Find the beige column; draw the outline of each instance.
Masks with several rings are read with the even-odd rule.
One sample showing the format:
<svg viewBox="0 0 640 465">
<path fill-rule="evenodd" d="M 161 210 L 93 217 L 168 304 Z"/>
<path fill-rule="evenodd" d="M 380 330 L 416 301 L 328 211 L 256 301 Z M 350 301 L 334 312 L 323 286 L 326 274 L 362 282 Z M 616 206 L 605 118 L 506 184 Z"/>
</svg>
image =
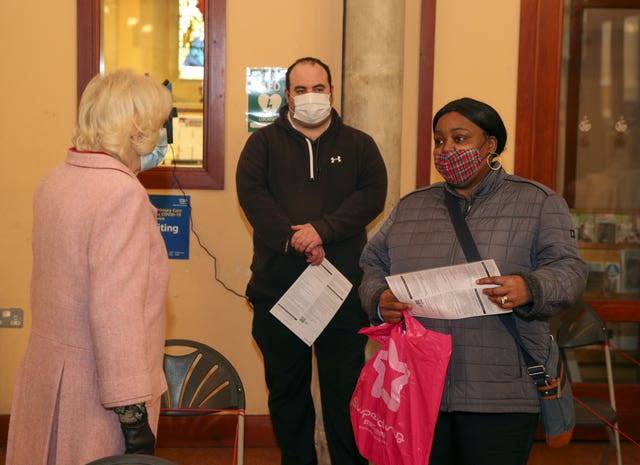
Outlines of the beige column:
<svg viewBox="0 0 640 465">
<path fill-rule="evenodd" d="M 403 67 L 404 45 L 404 27 L 405 21 L 404 0 L 345 0 L 344 55 L 342 115 L 345 123 L 369 134 L 374 138 L 383 156 L 387 169 L 389 184 L 385 210 L 371 226 L 370 230 L 377 230 L 399 198 Z M 313 382 L 313 392 L 317 414 L 316 439 L 319 465 L 331 465 L 324 434 L 317 382 Z M 367 356 L 374 349 L 368 345 Z"/>
<path fill-rule="evenodd" d="M 389 182 L 385 211 L 372 227 L 376 229 L 399 199 L 402 116 L 405 0 L 346 0 L 344 43 L 343 98 L 342 114 L 346 123 L 370 134 L 376 142 L 386 163 Z"/>
</svg>

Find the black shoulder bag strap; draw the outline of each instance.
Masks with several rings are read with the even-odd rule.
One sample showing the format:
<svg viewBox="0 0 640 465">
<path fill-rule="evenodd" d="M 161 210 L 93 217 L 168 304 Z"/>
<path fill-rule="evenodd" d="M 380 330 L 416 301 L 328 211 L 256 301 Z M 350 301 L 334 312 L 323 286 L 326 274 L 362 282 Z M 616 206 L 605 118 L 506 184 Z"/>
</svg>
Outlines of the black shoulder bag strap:
<svg viewBox="0 0 640 465">
<path fill-rule="evenodd" d="M 461 245 L 466 258 L 468 262 L 473 262 L 482 260 L 474 240 L 460 209 L 456 197 L 445 188 L 445 203 L 458 240 Z"/>
<path fill-rule="evenodd" d="M 445 188 L 445 203 L 458 240 L 461 245 L 466 258 L 468 262 L 478 261 L 482 259 L 457 201 L 456 197 Z M 509 332 L 514 338 L 524 357 L 528 372 L 537 384 L 540 382 L 544 382 L 546 374 L 544 365 L 536 361 L 526 349 L 516 327 L 513 315 L 506 314 L 498 316 Z"/>
</svg>

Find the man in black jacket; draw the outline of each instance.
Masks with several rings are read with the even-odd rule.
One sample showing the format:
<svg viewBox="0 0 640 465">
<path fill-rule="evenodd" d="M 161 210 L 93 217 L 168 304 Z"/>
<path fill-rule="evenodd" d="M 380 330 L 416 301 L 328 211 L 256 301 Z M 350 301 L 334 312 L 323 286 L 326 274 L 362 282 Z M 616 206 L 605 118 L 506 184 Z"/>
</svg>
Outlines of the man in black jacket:
<svg viewBox="0 0 640 465">
<path fill-rule="evenodd" d="M 328 66 L 316 58 L 306 57 L 295 61 L 286 72 L 286 102 L 277 121 L 250 136 L 240 156 L 236 176 L 239 201 L 253 229 L 254 251 L 247 293 L 254 310 L 252 334 L 263 355 L 272 424 L 281 450 L 283 465 L 311 465 L 317 463 L 314 443 L 315 413 L 311 396 L 311 348 L 268 312 L 308 265 L 319 265 L 325 257 L 353 284 L 353 288 L 336 314 L 314 343 L 318 367 L 324 424 L 332 465 L 363 464 L 367 463 L 358 453 L 349 419 L 349 401 L 364 361 L 365 337 L 357 334 L 358 329 L 368 325 L 367 317 L 361 308 L 357 290 L 362 274 L 358 261 L 367 239 L 365 227 L 382 211 L 386 195 L 387 179 L 385 166 L 376 144 L 370 136 L 344 124 L 332 105 L 331 75 Z"/>
</svg>

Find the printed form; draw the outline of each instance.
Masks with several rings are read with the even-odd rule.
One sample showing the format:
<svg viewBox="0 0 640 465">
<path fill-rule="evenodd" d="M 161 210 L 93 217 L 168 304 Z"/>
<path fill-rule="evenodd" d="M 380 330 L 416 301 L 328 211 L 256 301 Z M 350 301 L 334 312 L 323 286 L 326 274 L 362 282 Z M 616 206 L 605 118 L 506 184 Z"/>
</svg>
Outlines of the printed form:
<svg viewBox="0 0 640 465">
<path fill-rule="evenodd" d="M 279 300 L 270 311 L 274 316 L 310 347 L 333 317 L 346 298 L 353 285 L 325 258 L 320 265 L 307 267 L 306 269 Z"/>
<path fill-rule="evenodd" d="M 474 262 L 395 275 L 385 277 L 391 290 L 398 300 L 402 302 L 413 303 L 413 307 L 410 313 L 415 316 L 444 319 L 456 319 L 512 312 L 503 309 L 489 300 L 487 296 L 482 293 L 482 289 L 489 287 L 497 287 L 493 285 L 478 285 L 474 282 L 481 277 L 498 276 L 500 273 L 494 259 Z"/>
</svg>

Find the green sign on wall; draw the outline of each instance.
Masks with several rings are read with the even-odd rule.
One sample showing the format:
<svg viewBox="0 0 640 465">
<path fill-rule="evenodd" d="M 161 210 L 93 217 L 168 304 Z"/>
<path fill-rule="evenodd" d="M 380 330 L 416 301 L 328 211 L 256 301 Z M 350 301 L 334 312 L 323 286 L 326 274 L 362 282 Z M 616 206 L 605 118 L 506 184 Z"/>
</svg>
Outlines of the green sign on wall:
<svg viewBox="0 0 640 465">
<path fill-rule="evenodd" d="M 285 80 L 286 68 L 281 68 L 266 67 L 262 68 L 246 68 L 246 84 L 248 99 L 247 119 L 248 127 L 248 131 L 252 132 L 271 123 L 277 119 L 279 108 L 285 104 Z"/>
</svg>

